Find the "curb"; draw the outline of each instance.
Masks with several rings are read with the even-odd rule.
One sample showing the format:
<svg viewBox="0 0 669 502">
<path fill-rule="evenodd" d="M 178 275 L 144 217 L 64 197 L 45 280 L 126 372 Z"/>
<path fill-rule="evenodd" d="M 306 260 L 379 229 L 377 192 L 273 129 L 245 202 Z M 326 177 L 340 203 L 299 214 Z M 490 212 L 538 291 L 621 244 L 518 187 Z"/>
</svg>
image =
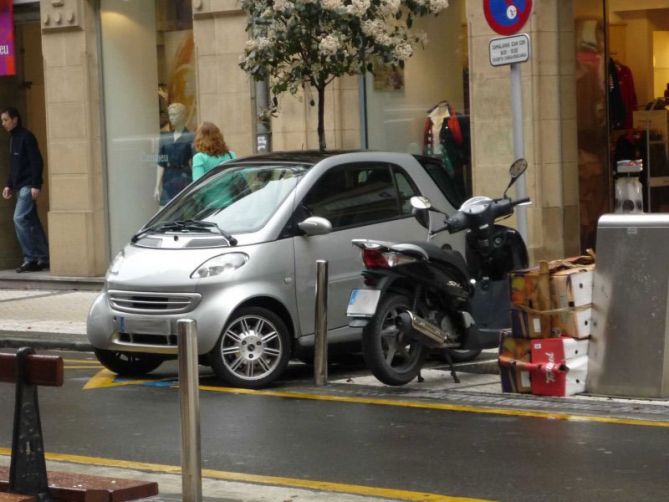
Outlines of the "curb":
<svg viewBox="0 0 669 502">
<path fill-rule="evenodd" d="M 48 350 L 58 349 L 63 350 L 86 352 L 92 352 L 94 347 L 87 341 L 81 341 L 77 339 L 87 340 L 85 335 L 65 335 L 68 339 L 63 339 L 64 333 L 34 332 L 26 333 L 26 335 L 19 334 L 15 332 L 6 332 L 0 330 L 0 348 L 19 348 L 27 346 L 31 347 L 35 349 Z"/>
</svg>

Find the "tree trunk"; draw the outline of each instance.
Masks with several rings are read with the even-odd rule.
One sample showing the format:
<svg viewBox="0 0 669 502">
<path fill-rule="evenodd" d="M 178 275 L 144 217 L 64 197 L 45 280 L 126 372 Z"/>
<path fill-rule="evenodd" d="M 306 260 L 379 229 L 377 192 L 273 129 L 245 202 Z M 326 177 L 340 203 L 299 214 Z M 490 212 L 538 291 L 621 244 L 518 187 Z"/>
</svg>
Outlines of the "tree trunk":
<svg viewBox="0 0 669 502">
<path fill-rule="evenodd" d="M 325 84 L 320 84 L 317 86 L 318 96 L 318 125 L 317 129 L 319 141 L 319 147 L 320 151 L 326 151 L 326 144 L 324 128 L 324 112 L 325 90 Z"/>
</svg>

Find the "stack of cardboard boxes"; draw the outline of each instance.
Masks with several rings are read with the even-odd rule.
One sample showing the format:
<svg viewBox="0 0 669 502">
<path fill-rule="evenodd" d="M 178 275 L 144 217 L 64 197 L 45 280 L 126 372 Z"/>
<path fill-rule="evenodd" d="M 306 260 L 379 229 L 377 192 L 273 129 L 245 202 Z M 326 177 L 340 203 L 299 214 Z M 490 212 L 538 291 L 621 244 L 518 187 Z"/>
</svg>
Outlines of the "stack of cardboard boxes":
<svg viewBox="0 0 669 502">
<path fill-rule="evenodd" d="M 512 309 L 512 329 L 503 333 L 500 340 L 499 360 L 502 387 L 503 391 L 557 396 L 572 395 L 584 391 L 587 371 L 587 350 L 591 329 L 591 310 L 594 261 L 592 257 L 586 256 L 548 262 L 540 262 L 538 267 L 513 272 L 510 277 Z"/>
</svg>

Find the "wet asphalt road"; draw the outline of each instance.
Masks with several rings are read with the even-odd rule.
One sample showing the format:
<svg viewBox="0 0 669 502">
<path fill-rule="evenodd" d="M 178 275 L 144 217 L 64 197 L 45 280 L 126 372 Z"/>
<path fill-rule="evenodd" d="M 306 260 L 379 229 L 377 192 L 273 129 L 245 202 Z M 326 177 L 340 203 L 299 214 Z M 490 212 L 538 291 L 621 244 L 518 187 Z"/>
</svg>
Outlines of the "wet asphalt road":
<svg viewBox="0 0 669 502">
<path fill-rule="evenodd" d="M 511 501 L 556 500 L 620 501 L 669 499 L 669 427 L 647 426 L 556 420 L 509 415 L 414 408 L 373 404 L 203 391 L 200 395 L 203 468 L 234 472 L 361 485 L 465 497 Z M 39 388 L 46 451 L 172 465 L 180 465 L 180 439 L 178 393 L 171 380 L 82 390 L 84 385 L 101 369 L 89 363 L 80 366 L 69 364 L 64 388 Z M 5 383 L 0 388 L 4 417 L 0 419 L 0 447 L 10 448 L 14 389 Z M 170 363 L 156 373 L 158 379 L 176 376 L 176 366 Z M 309 371 L 297 365 L 292 371 L 293 380 L 309 378 Z M 203 368 L 201 384 L 214 384 Z M 64 354 L 70 360 L 87 354 Z"/>
</svg>

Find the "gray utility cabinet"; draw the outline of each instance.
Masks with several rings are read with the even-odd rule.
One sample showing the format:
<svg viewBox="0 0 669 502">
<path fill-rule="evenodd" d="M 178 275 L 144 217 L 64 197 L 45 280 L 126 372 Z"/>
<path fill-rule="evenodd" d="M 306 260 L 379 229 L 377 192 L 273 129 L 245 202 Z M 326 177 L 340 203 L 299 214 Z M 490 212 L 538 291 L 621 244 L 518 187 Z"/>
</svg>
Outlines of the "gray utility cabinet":
<svg viewBox="0 0 669 502">
<path fill-rule="evenodd" d="M 660 398 L 669 396 L 669 294 L 669 214 L 612 214 L 603 216 L 599 219 L 597 231 L 597 255 L 593 294 L 592 337 L 589 349 L 589 369 L 586 389 L 589 393 L 615 396 Z"/>
</svg>

